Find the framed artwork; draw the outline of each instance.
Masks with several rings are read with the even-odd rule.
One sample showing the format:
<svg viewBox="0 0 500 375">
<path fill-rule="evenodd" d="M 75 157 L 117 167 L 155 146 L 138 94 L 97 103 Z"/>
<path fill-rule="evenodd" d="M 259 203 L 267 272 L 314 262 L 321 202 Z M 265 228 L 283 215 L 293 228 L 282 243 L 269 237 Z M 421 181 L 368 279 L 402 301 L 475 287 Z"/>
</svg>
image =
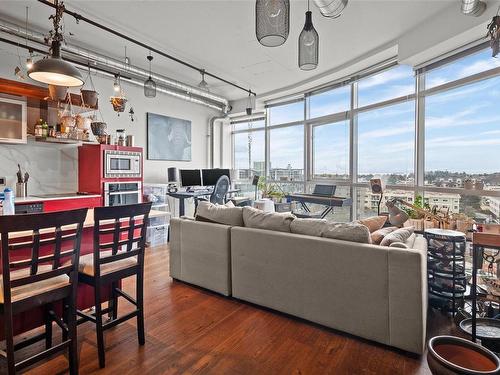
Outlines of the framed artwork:
<svg viewBox="0 0 500 375">
<path fill-rule="evenodd" d="M 147 160 L 191 161 L 191 121 L 147 112 Z"/>
</svg>

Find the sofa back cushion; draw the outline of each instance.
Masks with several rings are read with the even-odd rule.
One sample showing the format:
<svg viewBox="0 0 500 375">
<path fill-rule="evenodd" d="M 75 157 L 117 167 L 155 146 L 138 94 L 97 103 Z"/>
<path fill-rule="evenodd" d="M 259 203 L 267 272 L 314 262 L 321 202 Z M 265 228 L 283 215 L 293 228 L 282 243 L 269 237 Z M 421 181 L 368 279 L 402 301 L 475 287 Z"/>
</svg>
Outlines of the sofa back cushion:
<svg viewBox="0 0 500 375">
<path fill-rule="evenodd" d="M 196 220 L 216 223 L 228 225 L 233 226 L 243 226 L 243 215 L 241 207 L 236 207 L 230 201 L 225 205 L 219 205 L 211 203 L 207 201 L 199 201 L 196 214 Z"/>
<path fill-rule="evenodd" d="M 289 213 L 281 213 L 265 212 L 261 210 L 251 207 L 244 206 L 243 209 L 243 222 L 245 227 L 260 229 L 264 229 L 285 232 L 290 232 L 290 226 L 292 222 L 295 218 L 295 216 Z"/>
<path fill-rule="evenodd" d="M 370 233 L 368 229 L 365 225 L 357 223 L 328 223 L 328 224 L 322 233 L 322 237 L 354 242 L 370 244 L 371 240 Z"/>
<path fill-rule="evenodd" d="M 301 218 L 297 218 L 292 221 L 290 228 L 292 233 L 312 236 L 321 237 L 323 232 L 328 225 L 328 221 L 325 219 L 315 219 Z"/>
</svg>

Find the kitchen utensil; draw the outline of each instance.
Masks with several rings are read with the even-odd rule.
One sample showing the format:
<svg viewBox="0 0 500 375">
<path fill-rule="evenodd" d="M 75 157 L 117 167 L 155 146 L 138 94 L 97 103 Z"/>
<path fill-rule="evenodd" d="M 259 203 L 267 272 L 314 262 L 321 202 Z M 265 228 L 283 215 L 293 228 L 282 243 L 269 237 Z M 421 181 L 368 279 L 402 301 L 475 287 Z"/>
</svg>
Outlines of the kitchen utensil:
<svg viewBox="0 0 500 375">
<path fill-rule="evenodd" d="M 24 177 L 24 183 L 27 183 L 29 179 L 29 177 L 30 177 L 28 172 L 25 172 Z"/>
<path fill-rule="evenodd" d="M 19 180 L 16 182 L 20 183 L 24 183 L 23 178 L 21 170 L 20 164 L 18 164 L 17 180 Z"/>
</svg>

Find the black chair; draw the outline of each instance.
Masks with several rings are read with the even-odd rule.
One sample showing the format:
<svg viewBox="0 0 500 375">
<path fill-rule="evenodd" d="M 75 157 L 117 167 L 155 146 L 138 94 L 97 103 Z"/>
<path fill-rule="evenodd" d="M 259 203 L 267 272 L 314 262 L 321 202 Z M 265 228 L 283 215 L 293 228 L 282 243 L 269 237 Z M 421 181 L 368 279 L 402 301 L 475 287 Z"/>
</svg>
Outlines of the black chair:
<svg viewBox="0 0 500 375">
<path fill-rule="evenodd" d="M 216 204 L 224 204 L 226 203 L 225 199 L 230 187 L 230 181 L 229 179 L 225 174 L 218 179 L 213 191 L 210 197 L 210 202 Z"/>
<path fill-rule="evenodd" d="M 88 321 L 93 322 L 96 326 L 99 366 L 104 369 L 105 364 L 104 331 L 132 318 L 137 317 L 138 340 L 140 345 L 145 344 L 144 322 L 143 286 L 144 280 L 144 256 L 147 224 L 151 207 L 151 203 L 129 205 L 109 207 L 99 207 L 94 209 L 94 245 L 93 254 L 86 255 L 81 257 L 79 267 L 79 281 L 94 287 L 95 313 L 91 314 L 78 310 L 78 324 Z M 136 295 L 135 299 L 118 287 L 120 280 L 131 276 L 136 276 Z M 122 297 L 134 305 L 136 309 L 118 318 L 118 297 Z M 111 289 L 110 301 L 106 309 L 101 308 L 101 288 L 110 285 Z M 109 314 L 110 320 L 103 323 L 103 314 Z"/>
<path fill-rule="evenodd" d="M 79 209 L 70 211 L 36 214 L 0 216 L 1 250 L 2 263 L 0 301 L 0 314 L 4 320 L 4 333 L 6 344 L 7 373 L 11 375 L 31 365 L 60 351 L 68 350 L 70 375 L 78 374 L 76 318 L 76 300 L 78 280 L 78 270 L 82 229 L 88 209 Z M 14 332 L 13 319 L 16 314 L 41 307 L 44 309 L 45 332 L 14 345 Z M 46 346 L 45 350 L 19 362 L 15 362 L 15 351 L 44 339 Z M 54 321 L 63 331 L 63 342 L 52 346 L 52 325 Z M 63 318 L 56 316 L 54 303 L 63 301 Z M 27 231 L 25 237 L 30 237 L 29 241 L 21 242 L 13 233 Z"/>
</svg>

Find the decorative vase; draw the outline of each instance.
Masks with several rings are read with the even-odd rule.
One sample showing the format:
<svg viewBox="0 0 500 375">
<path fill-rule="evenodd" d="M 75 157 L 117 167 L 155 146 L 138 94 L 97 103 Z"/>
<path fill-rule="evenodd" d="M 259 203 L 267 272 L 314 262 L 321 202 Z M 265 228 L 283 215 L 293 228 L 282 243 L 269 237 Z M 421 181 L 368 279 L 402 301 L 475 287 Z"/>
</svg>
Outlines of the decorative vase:
<svg viewBox="0 0 500 375">
<path fill-rule="evenodd" d="M 485 375 L 498 374 L 500 370 L 500 361 L 496 355 L 491 351 L 466 339 L 452 336 L 437 336 L 430 339 L 428 343 L 428 348 L 427 361 L 432 374 L 435 375 L 474 375 L 481 374 Z"/>
</svg>

